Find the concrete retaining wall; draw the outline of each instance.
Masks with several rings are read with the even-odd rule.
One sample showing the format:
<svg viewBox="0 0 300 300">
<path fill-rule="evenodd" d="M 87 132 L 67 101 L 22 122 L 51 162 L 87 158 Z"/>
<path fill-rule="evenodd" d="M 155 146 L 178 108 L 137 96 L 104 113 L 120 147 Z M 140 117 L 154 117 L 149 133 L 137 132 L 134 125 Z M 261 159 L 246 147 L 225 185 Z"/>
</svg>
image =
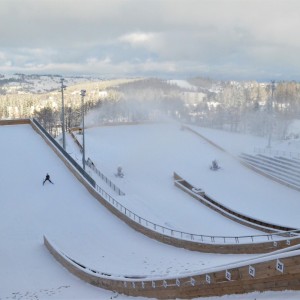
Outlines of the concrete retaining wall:
<svg viewBox="0 0 300 300">
<path fill-rule="evenodd" d="M 236 222 L 246 226 L 266 232 L 270 233 L 278 231 L 289 231 L 296 230 L 296 228 L 287 227 L 269 223 L 259 220 L 253 218 L 234 211 L 227 207 L 214 200 L 204 193 L 204 191 L 200 194 L 193 192 L 194 187 L 188 182 L 176 173 L 174 171 L 174 182 L 175 186 L 179 188 L 193 197 L 206 206 L 210 208 L 224 216 Z"/>
<path fill-rule="evenodd" d="M 11 120 L 0 120 L 0 126 L 9 125 L 20 125 L 29 124 L 31 123 L 29 119 L 15 119 Z"/>
<path fill-rule="evenodd" d="M 224 266 L 214 271 L 208 271 L 205 273 L 193 274 L 190 276 L 169 278 L 125 278 L 124 276 L 114 277 L 110 274 L 106 274 L 87 268 L 81 264 L 76 262 L 55 248 L 45 237 L 44 240 L 45 245 L 57 261 L 77 277 L 95 286 L 131 296 L 140 296 L 161 299 L 174 299 L 181 298 L 188 299 L 197 297 L 220 296 L 228 294 L 241 294 L 256 291 L 267 291 L 300 290 L 300 255 L 298 250 L 294 256 L 282 254 L 279 259 L 271 256 L 266 257 L 264 261 L 258 260 L 249 261 L 240 263 L 236 266 L 232 265 Z"/>
</svg>

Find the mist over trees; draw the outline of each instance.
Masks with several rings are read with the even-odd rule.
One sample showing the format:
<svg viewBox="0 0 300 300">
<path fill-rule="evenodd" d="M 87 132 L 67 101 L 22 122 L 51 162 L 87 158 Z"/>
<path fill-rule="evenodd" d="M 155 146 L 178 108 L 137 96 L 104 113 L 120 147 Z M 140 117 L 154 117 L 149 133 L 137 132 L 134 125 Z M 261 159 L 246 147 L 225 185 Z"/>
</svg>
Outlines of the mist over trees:
<svg viewBox="0 0 300 300">
<path fill-rule="evenodd" d="M 270 129 L 275 137 L 282 138 L 286 137 L 286 131 L 288 126 L 293 119 L 299 119 L 300 113 L 300 84 L 295 82 L 262 83 L 254 82 L 238 82 L 234 81 L 224 82 L 215 82 L 211 80 L 205 80 L 203 86 L 203 80 L 199 80 L 200 84 L 198 86 L 195 79 L 191 81 L 199 90 L 208 89 L 207 95 L 199 105 L 195 107 L 192 121 L 200 125 L 215 128 L 245 133 L 250 133 L 255 135 L 264 136 L 269 135 Z"/>
<path fill-rule="evenodd" d="M 157 79 L 147 79 L 138 81 L 126 83 L 116 88 L 116 96 L 114 100 L 108 99 L 102 100 L 98 106 L 97 110 L 92 110 L 87 116 L 87 125 L 97 125 L 112 122 L 135 122 L 156 121 L 160 121 L 171 117 L 176 118 L 180 113 L 184 111 L 184 103 L 181 96 L 182 90 L 177 86 L 173 86 L 164 81 Z"/>
<path fill-rule="evenodd" d="M 104 82 L 86 83 L 68 87 L 65 92 L 65 119 L 66 129 L 80 126 L 82 117 L 81 112 L 81 103 L 80 90 L 86 88 L 87 92 L 84 101 L 84 108 L 86 119 L 86 126 L 90 126 L 113 122 L 136 122 L 163 121 L 171 118 L 182 122 L 186 122 L 202 126 L 262 136 L 266 136 L 272 132 L 273 137 L 282 138 L 286 137 L 288 125 L 295 119 L 299 119 L 300 113 L 300 83 L 292 82 L 261 83 L 254 81 L 241 82 L 233 81 L 218 81 L 207 78 L 198 77 L 189 79 L 189 86 L 181 85 L 182 81 L 171 81 L 152 78 L 140 79 L 113 80 Z M 6 93 L 3 88 L 0 97 L 0 118 L 4 119 L 37 117 L 49 132 L 56 136 L 60 133 L 62 112 L 61 103 L 61 93 L 58 85 L 57 90 L 46 93 Z"/>
<path fill-rule="evenodd" d="M 2 91 L 2 95 L 0 95 L 0 119 L 37 118 L 41 123 L 52 135 L 56 136 L 61 132 L 62 116 L 62 100 L 60 78 L 49 76 L 48 88 L 51 92 L 39 92 L 39 87 L 33 87 L 31 91 L 28 90 L 28 75 L 31 80 L 33 75 L 16 74 L 15 78 L 9 79 L 9 85 L 6 85 L 8 79 L 0 79 L 0 88 Z M 115 91 L 109 87 L 120 85 L 125 82 L 129 82 L 134 79 L 119 79 L 88 82 L 74 84 L 74 78 L 70 80 L 65 80 L 66 88 L 64 91 L 65 115 L 65 119 L 66 131 L 70 128 L 80 126 L 82 118 L 81 109 L 81 100 L 80 92 L 83 88 L 87 91 L 84 101 L 84 110 L 85 114 L 90 110 L 99 106 L 100 101 L 103 99 L 103 92 L 107 99 L 113 100 L 116 98 Z M 35 75 L 37 86 L 41 78 L 45 76 Z M 45 83 L 42 82 L 43 89 L 45 89 Z M 22 89 L 25 84 L 26 88 Z"/>
</svg>

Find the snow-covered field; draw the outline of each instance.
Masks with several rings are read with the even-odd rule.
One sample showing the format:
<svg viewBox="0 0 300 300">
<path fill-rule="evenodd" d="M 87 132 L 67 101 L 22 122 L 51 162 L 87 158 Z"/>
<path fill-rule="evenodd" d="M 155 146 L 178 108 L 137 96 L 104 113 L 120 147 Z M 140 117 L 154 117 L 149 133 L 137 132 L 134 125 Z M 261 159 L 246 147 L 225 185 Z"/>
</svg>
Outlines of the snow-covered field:
<svg viewBox="0 0 300 300">
<path fill-rule="evenodd" d="M 2 164 L 0 170 L 1 209 L 0 228 L 0 299 L 110 299 L 114 294 L 87 284 L 70 274 L 56 262 L 43 245 L 43 234 L 47 235 L 62 250 L 78 261 L 97 270 L 118 275 L 179 275 L 230 262 L 246 259 L 251 255 L 222 255 L 198 253 L 165 245 L 137 233 L 115 217 L 99 204 L 76 179 L 47 145 L 28 125 L 0 126 Z M 213 148 L 190 132 L 180 130 L 179 124 L 157 124 L 151 125 L 104 127 L 86 130 L 86 152 L 100 170 L 114 181 L 127 195 L 117 197 L 126 206 L 148 219 L 173 228 L 206 234 L 243 235 L 254 234 L 254 230 L 238 225 L 208 210 L 195 200 L 186 195 L 174 186 L 172 176 L 175 171 L 203 189 L 217 200 L 245 213 L 281 224 L 300 227 L 296 212 L 300 209 L 299 193 L 279 185 L 244 168 L 231 157 Z M 300 299 L 300 292 L 269 292 L 209 298 L 216 299 Z M 223 169 L 213 173 L 208 169 L 212 159 L 217 159 Z M 68 136 L 68 151 L 80 160 L 80 154 Z M 113 176 L 120 164 L 126 176 L 122 179 Z M 55 184 L 41 184 L 47 171 Z M 127 299 L 132 298 L 119 295 L 116 299 Z M 211 138 L 217 137 L 217 133 L 211 133 Z"/>
<path fill-rule="evenodd" d="M 61 84 L 60 81 L 62 77 L 61 76 L 41 75 L 28 75 L 22 74 L 24 75 L 1 75 L 4 77 L 0 77 L 0 86 L 1 84 L 1 80 L 6 81 L 11 81 L 7 83 L 4 83 L 3 88 L 7 94 L 14 93 L 45 93 L 54 90 L 58 90 Z M 95 78 L 88 76 L 90 77 L 64 77 L 65 81 L 63 82 L 69 86 L 74 85 L 80 83 L 96 81 L 100 80 L 99 78 Z"/>
</svg>

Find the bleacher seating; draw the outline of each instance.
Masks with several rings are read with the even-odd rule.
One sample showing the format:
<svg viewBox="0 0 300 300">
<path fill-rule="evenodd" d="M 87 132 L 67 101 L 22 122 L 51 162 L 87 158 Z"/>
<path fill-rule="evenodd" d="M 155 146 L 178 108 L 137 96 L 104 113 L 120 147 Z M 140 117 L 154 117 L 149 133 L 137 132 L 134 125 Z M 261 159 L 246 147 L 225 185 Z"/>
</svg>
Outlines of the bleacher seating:
<svg viewBox="0 0 300 300">
<path fill-rule="evenodd" d="M 256 170 L 258 170 L 266 175 L 270 178 L 277 179 L 276 181 L 283 183 L 290 187 L 300 190 L 300 160 L 296 159 L 291 159 L 283 157 L 277 156 L 270 156 L 259 154 L 254 155 L 245 153 L 241 153 L 240 157 L 242 161 L 251 166 Z"/>
</svg>

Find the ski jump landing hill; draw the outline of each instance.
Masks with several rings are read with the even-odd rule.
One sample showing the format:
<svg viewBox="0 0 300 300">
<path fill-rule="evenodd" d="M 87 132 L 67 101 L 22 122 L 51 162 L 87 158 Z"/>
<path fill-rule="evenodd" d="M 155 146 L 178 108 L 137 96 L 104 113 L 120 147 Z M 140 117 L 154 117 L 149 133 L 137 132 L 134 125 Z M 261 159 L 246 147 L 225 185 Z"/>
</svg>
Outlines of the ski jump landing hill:
<svg viewBox="0 0 300 300">
<path fill-rule="evenodd" d="M 263 232 L 267 232 L 270 234 L 263 234 L 247 236 L 212 236 L 179 231 L 154 223 L 150 220 L 141 217 L 124 206 L 96 184 L 95 189 L 99 192 L 94 194 L 94 189 L 90 190 L 94 197 L 110 210 L 110 211 L 121 219 L 131 227 L 149 237 L 170 245 L 195 251 L 210 253 L 220 253 L 227 254 L 232 253 L 239 254 L 266 253 L 298 244 L 300 237 L 296 228 L 286 227 L 258 220 L 234 211 L 209 198 L 205 193 L 202 197 L 200 193 L 195 193 L 195 188 L 174 172 L 174 184 L 210 208 L 224 216 L 236 222 L 248 227 L 257 229 Z M 82 150 L 81 144 L 71 130 L 71 136 L 77 146 Z M 91 166 L 87 161 L 87 165 L 95 172 L 95 166 Z"/>
<path fill-rule="evenodd" d="M 261 255 L 251 259 L 227 264 L 213 268 L 208 268 L 202 271 L 180 276 L 116 276 L 112 274 L 108 274 L 87 266 L 60 250 L 48 237 L 44 236 L 44 244 L 53 256 L 65 267 L 71 272 L 85 281 L 102 288 L 133 296 L 139 296 L 152 297 L 164 299 L 187 298 L 238 293 L 244 293 L 253 291 L 276 290 L 298 290 L 300 286 L 300 261 L 299 238 L 296 232 L 274 230 L 271 234 L 257 236 L 250 236 L 245 239 L 238 237 L 210 237 L 183 232 L 176 231 L 151 222 L 140 217 L 124 207 L 110 195 L 98 186 L 92 178 L 69 158 L 60 146 L 40 125 L 36 120 L 19 120 L 15 121 L 1 121 L 0 125 L 13 125 L 30 124 L 35 131 L 42 136 L 47 143 L 76 177 L 94 197 L 110 211 L 134 229 L 152 238 L 174 246 L 198 251 L 218 253 L 264 253 L 272 251 L 272 253 Z"/>
</svg>

